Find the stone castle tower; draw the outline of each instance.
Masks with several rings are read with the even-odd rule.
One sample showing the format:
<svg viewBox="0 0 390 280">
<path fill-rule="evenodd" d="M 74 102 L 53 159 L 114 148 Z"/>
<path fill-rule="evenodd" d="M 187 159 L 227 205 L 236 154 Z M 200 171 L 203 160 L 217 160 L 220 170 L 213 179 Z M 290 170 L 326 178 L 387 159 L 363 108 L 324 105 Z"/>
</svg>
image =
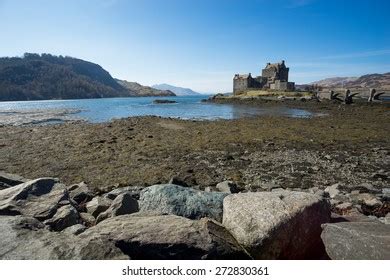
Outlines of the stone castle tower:
<svg viewBox="0 0 390 280">
<path fill-rule="evenodd" d="M 288 81 L 289 68 L 285 64 L 284 60 L 279 63 L 267 63 L 266 67 L 262 71 L 262 76 L 252 77 L 250 73 L 248 75 L 244 75 L 236 74 L 233 79 L 233 93 L 235 95 L 250 89 L 266 89 L 286 91 L 290 91 L 295 89 L 295 83 Z"/>
</svg>

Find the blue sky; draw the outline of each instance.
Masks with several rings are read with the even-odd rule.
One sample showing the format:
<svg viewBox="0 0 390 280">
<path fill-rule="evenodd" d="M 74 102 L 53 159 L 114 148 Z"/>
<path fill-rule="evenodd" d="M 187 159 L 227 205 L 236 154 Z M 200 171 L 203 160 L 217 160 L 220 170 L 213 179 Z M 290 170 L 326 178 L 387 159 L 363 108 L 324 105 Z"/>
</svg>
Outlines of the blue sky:
<svg viewBox="0 0 390 280">
<path fill-rule="evenodd" d="M 238 73 L 250 73 L 258 75 L 266 63 L 284 59 L 290 68 L 290 80 L 300 83 L 309 82 L 328 77 L 343 76 L 355 76 L 370 73 L 390 72 L 390 1 L 384 0 L 356 1 L 314 0 L 115 0 L 0 0 L 0 56 L 20 56 L 25 52 L 49 53 L 76 57 L 98 63 L 115 77 L 148 85 L 166 83 L 187 87 L 204 92 L 224 92 L 231 91 L 233 74 Z"/>
</svg>

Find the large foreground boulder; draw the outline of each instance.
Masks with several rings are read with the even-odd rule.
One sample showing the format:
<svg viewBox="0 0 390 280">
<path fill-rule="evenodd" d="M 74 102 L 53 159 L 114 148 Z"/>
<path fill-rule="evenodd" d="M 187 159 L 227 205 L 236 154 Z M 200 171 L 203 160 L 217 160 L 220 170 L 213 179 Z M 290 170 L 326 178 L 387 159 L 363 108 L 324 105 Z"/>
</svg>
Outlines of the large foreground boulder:
<svg viewBox="0 0 390 280">
<path fill-rule="evenodd" d="M 34 218 L 21 216 L 0 216 L 0 260 L 12 259 L 13 260 L 32 260 L 36 259 L 47 260 L 53 260 L 60 259 L 64 260 L 77 259 L 130 259 L 124 253 L 111 242 L 107 240 L 99 238 L 90 239 L 86 238 L 79 238 L 73 234 L 64 232 L 51 232 L 43 228 L 45 226 Z"/>
<path fill-rule="evenodd" d="M 204 217 L 212 218 L 217 221 L 222 221 L 223 200 L 228 194 L 224 193 L 210 192 L 205 192 L 171 184 L 164 184 L 160 185 L 155 185 L 144 189 L 141 193 L 139 202 L 140 208 L 140 212 L 150 212 L 157 213 L 162 215 L 167 214 L 182 216 L 191 219 L 200 219 Z"/>
<path fill-rule="evenodd" d="M 390 225 L 383 224 L 378 222 L 340 222 L 342 223 L 327 224 L 323 225 L 323 231 L 321 235 L 323 241 L 328 255 L 331 259 L 344 260 L 390 260 Z"/>
<path fill-rule="evenodd" d="M 324 252 L 320 237 L 321 231 L 321 224 L 326 223 L 330 220 L 330 207 L 325 198 L 315 195 L 303 192 L 283 191 L 273 192 L 243 193 L 226 196 L 224 200 L 223 208 L 224 212 L 223 217 L 223 224 L 233 235 L 239 243 L 245 247 L 252 257 L 259 259 L 302 259 L 321 258 Z"/>
<path fill-rule="evenodd" d="M 69 204 L 69 196 L 64 185 L 58 183 L 57 179 L 51 178 L 40 178 L 12 187 L 0 191 L 0 215 L 22 215 L 34 217 L 42 221 L 53 217 L 60 205 Z"/>
<path fill-rule="evenodd" d="M 210 219 L 192 220 L 182 217 L 170 215 L 162 216 L 146 216 L 136 213 L 137 214 L 119 216 L 105 220 L 81 234 L 79 236 L 91 239 L 98 238 L 105 238 L 112 241 L 127 255 L 132 259 L 248 259 L 249 257 L 242 249 L 229 232 L 220 225 Z"/>
</svg>

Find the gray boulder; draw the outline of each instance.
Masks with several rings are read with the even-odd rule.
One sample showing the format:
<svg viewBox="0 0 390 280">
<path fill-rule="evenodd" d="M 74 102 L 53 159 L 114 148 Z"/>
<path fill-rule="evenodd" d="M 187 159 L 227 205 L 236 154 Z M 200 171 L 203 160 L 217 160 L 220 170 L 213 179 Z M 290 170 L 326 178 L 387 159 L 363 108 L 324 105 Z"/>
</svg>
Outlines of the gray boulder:
<svg viewBox="0 0 390 280">
<path fill-rule="evenodd" d="M 112 243 L 107 240 L 99 238 L 78 238 L 78 236 L 64 232 L 51 232 L 43 228 L 45 226 L 34 218 L 21 216 L 0 216 L 0 260 L 33 260 L 38 259 L 45 260 L 98 259 L 129 259 L 124 253 Z"/>
<path fill-rule="evenodd" d="M 88 213 L 89 213 L 96 218 L 101 213 L 105 211 L 111 206 L 112 200 L 108 199 L 109 198 L 102 197 L 96 196 L 98 197 L 94 197 L 91 201 L 86 204 L 86 209 Z"/>
<path fill-rule="evenodd" d="M 182 217 L 170 215 L 162 216 L 143 216 L 139 213 L 136 214 L 119 216 L 108 219 L 87 230 L 78 236 L 89 238 L 99 238 L 103 237 L 111 240 L 127 255 L 132 259 L 248 259 L 249 257 L 243 250 L 229 232 L 220 225 L 213 221 L 208 219 L 197 220 L 195 221 Z"/>
<path fill-rule="evenodd" d="M 201 191 L 170 184 L 165 184 L 161 185 L 155 185 L 142 190 L 139 202 L 140 206 L 140 212 L 151 212 L 158 213 L 161 215 L 169 214 L 181 216 L 191 219 L 200 219 L 204 217 L 212 218 L 217 221 L 222 221 L 223 199 L 229 194 L 223 193 Z"/>
<path fill-rule="evenodd" d="M 239 191 L 239 190 L 236 184 L 232 181 L 224 181 L 222 182 L 221 182 L 216 185 L 216 189 L 220 192 L 229 193 L 238 193 Z"/>
<path fill-rule="evenodd" d="M 133 198 L 132 197 L 130 193 L 125 193 L 118 195 L 107 210 L 99 215 L 96 220 L 96 224 L 108 218 L 127 214 L 131 214 L 139 211 L 138 201 Z"/>
<path fill-rule="evenodd" d="M 4 189 L 21 184 L 27 181 L 26 179 L 18 175 L 7 173 L 0 171 L 0 190 Z"/>
<path fill-rule="evenodd" d="M 334 184 L 325 188 L 324 192 L 331 198 L 333 199 L 334 198 L 338 195 L 340 194 L 340 188 L 342 187 L 340 183 L 335 183 L 337 184 Z"/>
<path fill-rule="evenodd" d="M 94 194 L 89 188 L 87 184 L 84 182 L 80 182 L 82 183 L 72 185 L 67 188 L 69 192 L 70 196 L 70 198 L 74 200 L 75 202 L 79 204 L 88 202 L 89 201 L 93 198 Z"/>
<path fill-rule="evenodd" d="M 88 227 L 95 225 L 96 221 L 95 217 L 89 213 L 84 212 L 80 212 L 79 214 L 80 216 L 81 222 Z"/>
<path fill-rule="evenodd" d="M 327 224 L 323 225 L 323 231 L 321 235 L 323 241 L 328 255 L 331 259 L 342 260 L 390 260 L 390 225 L 377 222 L 340 222 L 342 223 Z"/>
<path fill-rule="evenodd" d="M 58 183 L 57 179 L 51 178 L 42 178 L 34 180 L 12 187 L 0 191 L 0 215 L 22 215 L 34 217 L 42 221 L 53 217 L 56 212 L 58 207 L 65 204 L 69 204 L 69 196 L 64 185 Z"/>
<path fill-rule="evenodd" d="M 298 259 L 321 258 L 324 253 L 322 243 L 320 238 L 321 230 L 321 224 L 328 222 L 330 219 L 330 206 L 325 198 L 308 193 L 291 191 L 242 193 L 227 196 L 224 200 L 223 207 L 223 224 L 233 235 L 240 244 L 245 247 L 252 257 L 259 259 Z"/>
<path fill-rule="evenodd" d="M 74 225 L 79 223 L 80 221 L 80 217 L 78 211 L 71 205 L 65 205 L 57 210 L 56 214 L 50 219 L 45 221 L 44 223 L 49 226 L 51 230 L 57 231 L 61 231 L 66 228 Z"/>
<path fill-rule="evenodd" d="M 63 232 L 69 234 L 78 235 L 85 231 L 87 228 L 87 227 L 81 224 L 75 224 L 75 225 L 68 227 L 63 230 Z"/>
<path fill-rule="evenodd" d="M 140 197 L 140 195 L 141 191 L 146 187 L 132 186 L 126 186 L 128 187 L 123 187 L 117 188 L 105 194 L 103 197 L 113 200 L 119 195 L 123 193 L 130 193 L 133 198 L 138 200 Z"/>
<path fill-rule="evenodd" d="M 339 211 L 337 212 L 340 213 L 345 214 L 349 212 L 353 207 L 353 204 L 349 202 L 343 202 L 345 203 L 338 204 L 335 206 L 335 210 Z"/>
</svg>

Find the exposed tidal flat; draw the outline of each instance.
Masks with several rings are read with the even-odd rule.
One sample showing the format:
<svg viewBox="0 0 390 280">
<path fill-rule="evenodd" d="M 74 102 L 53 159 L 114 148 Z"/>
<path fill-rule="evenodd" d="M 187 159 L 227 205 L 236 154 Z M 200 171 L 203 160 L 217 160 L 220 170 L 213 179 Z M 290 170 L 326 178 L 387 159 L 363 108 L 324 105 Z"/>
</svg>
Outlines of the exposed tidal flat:
<svg viewBox="0 0 390 280">
<path fill-rule="evenodd" d="M 97 189 L 112 184 L 144 185 L 167 181 L 176 174 L 181 174 L 194 185 L 207 186 L 213 185 L 225 179 L 233 179 L 243 186 L 249 184 L 255 187 L 270 183 L 284 187 L 316 186 L 319 181 L 323 184 L 335 182 L 339 179 L 346 178 L 357 184 L 361 172 L 368 173 L 381 169 L 390 170 L 388 157 L 390 122 L 389 103 L 375 104 L 356 104 L 349 106 L 327 102 L 301 102 L 292 101 L 283 103 L 284 108 L 312 112 L 322 117 L 294 118 L 277 115 L 267 115 L 237 118 L 230 120 L 186 120 L 148 116 L 144 117 L 133 117 L 99 123 L 82 122 L 57 124 L 46 126 L 4 126 L 0 128 L 0 147 L 1 151 L 0 164 L 5 171 L 16 173 L 32 178 L 43 176 L 53 176 L 58 177 L 70 183 L 78 180 L 90 181 Z M 276 106 L 276 102 L 257 103 L 253 101 L 253 106 L 259 106 L 264 110 L 271 110 Z M 346 172 L 342 172 L 355 157 L 357 166 Z M 360 178 L 369 181 L 371 178 Z M 330 159 L 323 158 L 326 154 Z"/>
<path fill-rule="evenodd" d="M 253 115 L 227 119 L 182 119 L 152 116 L 129 117 L 105 122 L 65 122 L 61 124 L 16 126 L 7 125 L 0 127 L 0 170 L 27 178 L 57 177 L 66 187 L 69 198 L 63 198 L 61 187 L 53 180 L 34 181 L 0 191 L 0 222 L 7 228 L 20 232 L 19 223 L 33 223 L 22 219 L 34 215 L 51 230 L 38 235 L 35 231 L 26 231 L 26 240 L 35 240 L 29 246 L 40 240 L 52 239 L 57 255 L 42 255 L 46 258 L 130 258 L 134 259 L 163 258 L 229 258 L 284 259 L 319 258 L 352 259 L 390 258 L 388 251 L 390 183 L 390 105 L 385 102 L 371 103 L 359 102 L 349 105 L 327 101 L 276 101 L 247 100 L 235 102 L 248 108 L 271 112 L 280 108 L 310 112 L 311 117 L 294 117 L 277 114 Z M 53 188 L 44 200 L 16 201 L 12 206 L 7 193 L 23 192 L 32 185 Z M 57 201 L 56 192 L 62 202 L 54 216 L 35 215 L 37 201 L 44 209 L 51 198 Z M 5 252 L 2 258 L 32 258 L 28 250 L 10 249 L 4 244 Z M 59 235 L 53 235 L 52 231 L 57 231 L 77 245 L 77 250 L 66 251 Z M 8 216 L 11 210 L 23 214 L 15 218 Z M 49 247 L 41 247 L 45 254 L 52 251 Z M 34 220 L 32 227 L 45 227 Z M 167 111 L 175 105 L 164 104 Z M 68 237 L 71 232 L 78 237 Z"/>
</svg>

